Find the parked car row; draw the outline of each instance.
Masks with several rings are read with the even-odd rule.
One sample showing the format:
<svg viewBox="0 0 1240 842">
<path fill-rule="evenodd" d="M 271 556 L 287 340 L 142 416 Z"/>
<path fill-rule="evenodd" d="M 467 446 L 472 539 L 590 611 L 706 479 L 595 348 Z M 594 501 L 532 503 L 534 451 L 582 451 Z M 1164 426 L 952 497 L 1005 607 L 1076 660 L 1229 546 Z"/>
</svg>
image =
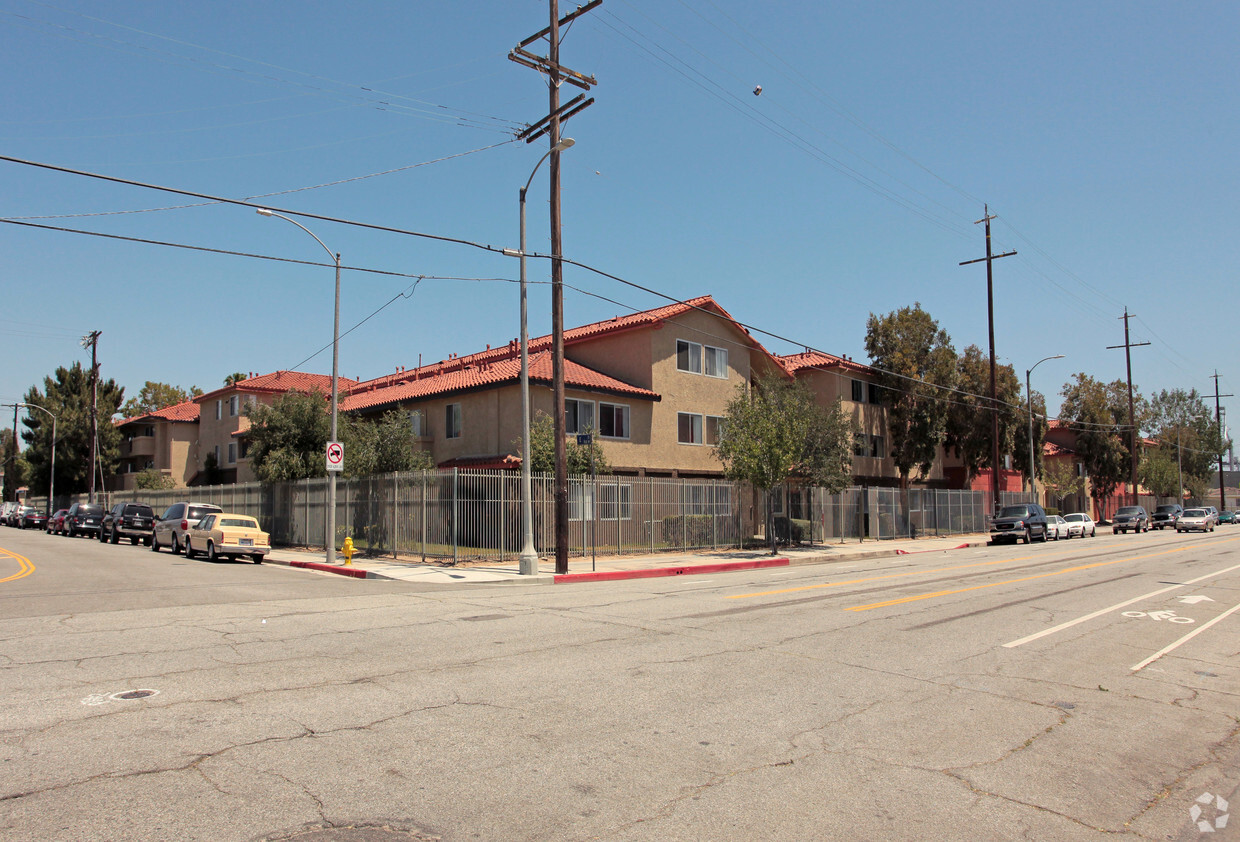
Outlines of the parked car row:
<svg viewBox="0 0 1240 842">
<path fill-rule="evenodd" d="M 991 543 L 1023 541 L 1027 544 L 1035 540 L 1043 541 L 1095 536 L 1097 525 L 1087 513 L 1079 512 L 1064 516 L 1048 515 L 1040 505 L 1033 503 L 1022 503 L 1004 507 L 991 524 L 990 533 Z M 1143 506 L 1123 506 L 1118 509 L 1111 523 L 1114 534 L 1147 532 L 1151 529 L 1173 528 L 1178 532 L 1197 530 L 1212 532 L 1218 523 L 1240 523 L 1240 513 L 1228 510 L 1221 513 L 1213 506 L 1204 506 L 1184 510 L 1177 504 L 1159 505 L 1152 518 Z"/>
<path fill-rule="evenodd" d="M 5 503 L 0 510 L 0 522 L 8 526 L 24 529 L 29 528 L 43 528 L 46 521 L 46 517 L 43 511 L 30 506 L 26 506 L 15 503 Z"/>
<path fill-rule="evenodd" d="M 175 554 L 183 552 L 189 559 L 201 554 L 210 559 L 248 557 L 259 564 L 270 551 L 270 535 L 262 530 L 257 520 L 251 516 L 225 512 L 218 506 L 206 503 L 180 502 L 170 505 L 159 518 L 148 504 L 136 502 L 121 502 L 106 510 L 102 504 L 78 503 L 67 509 L 57 511 L 46 525 L 47 534 L 90 535 L 105 543 L 117 544 L 124 537 L 134 546 L 141 542 L 157 553 L 165 547 Z"/>
</svg>

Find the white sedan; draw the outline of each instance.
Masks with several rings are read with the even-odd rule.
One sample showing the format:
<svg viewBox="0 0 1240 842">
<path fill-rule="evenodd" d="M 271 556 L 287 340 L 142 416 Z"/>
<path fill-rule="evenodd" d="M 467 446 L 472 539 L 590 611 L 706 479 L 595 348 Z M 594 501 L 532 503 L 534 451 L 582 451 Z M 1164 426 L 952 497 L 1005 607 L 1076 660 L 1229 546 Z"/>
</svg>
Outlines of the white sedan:
<svg viewBox="0 0 1240 842">
<path fill-rule="evenodd" d="M 1069 525 L 1065 519 L 1058 515 L 1051 515 L 1047 514 L 1047 539 L 1053 538 L 1054 540 L 1067 539 L 1071 537 L 1071 533 Z"/>
<path fill-rule="evenodd" d="M 1096 534 L 1096 524 L 1090 516 L 1086 513 L 1074 513 L 1064 516 L 1063 520 L 1067 522 L 1068 533 L 1067 537 L 1094 537 Z"/>
</svg>

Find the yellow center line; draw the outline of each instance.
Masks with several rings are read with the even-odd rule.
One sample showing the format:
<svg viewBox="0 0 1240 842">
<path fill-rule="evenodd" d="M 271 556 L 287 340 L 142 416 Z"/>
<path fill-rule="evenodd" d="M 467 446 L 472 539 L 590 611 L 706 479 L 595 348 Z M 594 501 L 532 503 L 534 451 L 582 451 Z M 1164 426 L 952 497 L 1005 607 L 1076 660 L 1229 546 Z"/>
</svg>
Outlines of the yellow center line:
<svg viewBox="0 0 1240 842">
<path fill-rule="evenodd" d="M 863 605 L 850 607 L 844 610 L 857 612 L 961 593 L 1034 580 L 1111 565 L 1156 557 L 1185 551 L 1191 547 L 1182 547 L 1149 554 L 1108 561 L 1075 566 L 1047 573 L 1038 574 L 991 583 L 910 596 Z"/>
<path fill-rule="evenodd" d="M 0 578 L 0 583 L 7 582 L 22 578 L 29 575 L 35 571 L 35 566 L 25 557 L 7 550 L 0 549 L 0 558 L 7 557 L 18 561 L 19 565 L 19 572 L 4 578 Z"/>
<path fill-rule="evenodd" d="M 966 564 L 935 569 L 921 570 L 841 581 L 824 583 L 760 592 L 726 596 L 727 600 L 774 595 L 871 582 L 918 575 L 922 575 L 1003 564 L 1029 560 L 1032 556 Z"/>
</svg>

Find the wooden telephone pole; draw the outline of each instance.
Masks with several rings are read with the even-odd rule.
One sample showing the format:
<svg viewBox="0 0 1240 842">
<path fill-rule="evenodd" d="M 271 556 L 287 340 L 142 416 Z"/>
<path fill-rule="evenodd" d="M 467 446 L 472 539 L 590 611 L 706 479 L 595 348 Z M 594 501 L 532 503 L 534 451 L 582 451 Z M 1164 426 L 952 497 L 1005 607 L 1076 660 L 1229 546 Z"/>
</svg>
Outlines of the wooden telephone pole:
<svg viewBox="0 0 1240 842">
<path fill-rule="evenodd" d="M 1221 441 L 1222 433 L 1222 414 L 1220 397 L 1233 397 L 1233 394 L 1220 395 L 1218 381 L 1220 376 L 1217 372 L 1212 376 L 1215 382 L 1216 424 Z M 1224 464 L 1223 459 L 1223 450 L 1219 452 L 1218 463 L 1220 502 L 1219 507 L 1220 511 L 1226 509 Z"/>
<path fill-rule="evenodd" d="M 1138 504 L 1138 425 L 1135 417 L 1130 348 L 1150 345 L 1150 342 L 1134 343 L 1129 342 L 1129 319 L 1130 315 L 1125 306 L 1125 312 L 1122 318 L 1124 322 L 1125 340 L 1124 345 L 1112 346 L 1107 346 L 1107 349 L 1125 348 L 1126 354 L 1129 421 L 1130 425 L 1131 485 L 1132 491 L 1130 504 L 1134 506 Z"/>
<path fill-rule="evenodd" d="M 559 91 L 560 85 L 566 82 L 586 90 L 598 83 L 594 78 L 560 66 L 560 27 L 601 4 L 602 0 L 595 0 L 560 18 L 557 0 L 549 0 L 550 25 L 521 42 L 509 55 L 510 60 L 547 74 L 549 91 L 549 115 L 517 134 L 529 143 L 545 134 L 549 135 L 550 211 L 552 306 L 552 349 L 555 457 L 555 516 L 556 574 L 568 573 L 568 528 L 569 512 L 565 407 L 563 289 L 560 187 L 560 131 L 562 123 L 594 102 L 583 94 L 561 105 Z M 545 58 L 525 50 L 529 45 L 546 36 L 550 47 Z"/>
</svg>

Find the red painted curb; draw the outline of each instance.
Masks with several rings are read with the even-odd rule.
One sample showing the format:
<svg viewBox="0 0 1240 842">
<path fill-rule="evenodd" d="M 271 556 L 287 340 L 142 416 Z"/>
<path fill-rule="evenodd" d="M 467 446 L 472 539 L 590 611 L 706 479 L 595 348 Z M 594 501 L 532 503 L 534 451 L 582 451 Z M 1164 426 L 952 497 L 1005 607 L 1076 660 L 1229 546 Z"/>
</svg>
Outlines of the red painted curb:
<svg viewBox="0 0 1240 842">
<path fill-rule="evenodd" d="M 933 552 L 939 552 L 939 550 L 905 551 L 907 550 L 897 549 L 896 552 L 897 555 L 903 555 L 924 553 Z M 947 548 L 948 549 L 956 550 L 969 548 L 970 544 L 966 543 L 955 547 Z"/>
<path fill-rule="evenodd" d="M 554 583 L 590 582 L 673 576 L 688 574 L 698 574 L 786 566 L 790 564 L 788 558 L 779 558 L 753 561 L 732 562 L 674 567 L 616 571 L 598 571 L 586 573 L 557 574 L 553 578 Z"/>
<path fill-rule="evenodd" d="M 334 566 L 323 563 L 295 561 L 289 563 L 291 567 L 303 568 L 338 574 L 355 578 L 367 578 L 367 571 L 363 569 L 358 568 Z"/>
</svg>

